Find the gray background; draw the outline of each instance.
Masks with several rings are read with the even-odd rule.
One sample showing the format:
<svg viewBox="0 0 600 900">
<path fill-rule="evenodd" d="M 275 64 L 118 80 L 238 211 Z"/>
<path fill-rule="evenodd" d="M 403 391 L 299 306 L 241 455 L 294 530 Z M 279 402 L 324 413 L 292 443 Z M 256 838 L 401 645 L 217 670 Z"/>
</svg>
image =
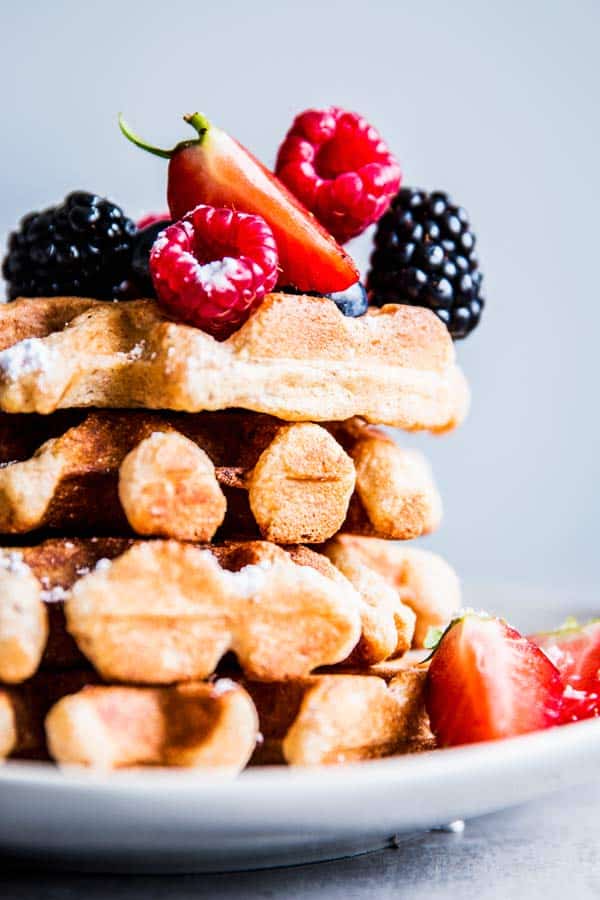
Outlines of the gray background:
<svg viewBox="0 0 600 900">
<path fill-rule="evenodd" d="M 447 509 L 443 530 L 428 543 L 445 553 L 465 577 L 562 584 L 598 583 L 595 514 L 598 502 L 598 331 L 600 324 L 597 221 L 600 210 L 598 134 L 599 86 L 597 54 L 600 6 L 595 0 L 496 2 L 311 2 L 292 4 L 242 0 L 83 3 L 1 3 L 0 79 L 3 85 L 0 232 L 6 233 L 25 211 L 57 201 L 72 188 L 89 188 L 108 195 L 133 213 L 164 207 L 165 164 L 130 147 L 118 133 L 115 116 L 120 109 L 145 137 L 167 147 L 189 133 L 178 115 L 200 108 L 269 163 L 295 112 L 310 106 L 335 103 L 363 112 L 383 133 L 402 161 L 406 183 L 448 189 L 470 212 L 477 231 L 489 305 L 481 328 L 457 350 L 473 387 L 473 409 L 466 426 L 448 438 L 405 438 L 426 448 L 434 464 Z M 362 239 L 354 250 L 364 266 L 369 242 Z"/>
</svg>

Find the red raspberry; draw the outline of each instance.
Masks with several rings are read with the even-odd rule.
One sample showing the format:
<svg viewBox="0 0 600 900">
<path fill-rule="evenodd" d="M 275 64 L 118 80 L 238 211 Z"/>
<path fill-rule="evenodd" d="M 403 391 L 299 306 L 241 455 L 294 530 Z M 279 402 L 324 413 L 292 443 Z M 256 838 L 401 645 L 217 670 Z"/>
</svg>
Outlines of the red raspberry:
<svg viewBox="0 0 600 900">
<path fill-rule="evenodd" d="M 165 229 L 154 244 L 150 256 L 150 270 L 159 302 L 170 314 L 221 339 L 226 338 L 241 325 L 275 285 L 278 277 L 278 253 L 272 231 L 261 217 L 200 204 L 178 222 Z"/>
<path fill-rule="evenodd" d="M 139 218 L 139 219 L 136 223 L 136 227 L 139 231 L 153 224 L 167 220 L 168 221 L 171 217 L 168 212 L 148 212 Z"/>
<path fill-rule="evenodd" d="M 276 167 L 276 175 L 304 204 L 341 244 L 358 235 L 382 216 L 400 186 L 401 174 L 399 165 L 376 130 L 357 114 L 333 107 L 320 110 L 308 110 L 297 116 L 279 151 Z"/>
</svg>

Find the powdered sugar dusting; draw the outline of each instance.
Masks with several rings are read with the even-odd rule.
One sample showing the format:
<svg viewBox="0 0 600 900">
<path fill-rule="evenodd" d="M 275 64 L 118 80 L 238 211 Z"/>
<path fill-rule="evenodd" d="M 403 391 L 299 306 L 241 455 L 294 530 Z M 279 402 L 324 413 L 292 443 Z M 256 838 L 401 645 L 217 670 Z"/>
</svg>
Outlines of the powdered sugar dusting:
<svg viewBox="0 0 600 900">
<path fill-rule="evenodd" d="M 55 362 L 55 351 L 50 348 L 39 338 L 27 338 L 0 353 L 0 371 L 5 378 L 10 381 L 16 381 L 29 374 L 44 374 L 50 371 Z"/>
<path fill-rule="evenodd" d="M 94 571 L 97 572 L 106 572 L 110 569 L 112 565 L 112 561 L 107 558 L 102 558 L 97 561 Z"/>
<path fill-rule="evenodd" d="M 224 257 L 224 258 L 200 265 L 195 268 L 194 275 L 197 282 L 204 288 L 211 286 L 218 290 L 226 290 L 230 285 L 231 276 L 239 275 L 240 271 L 240 261 L 232 257 Z"/>
<path fill-rule="evenodd" d="M 157 237 L 152 246 L 152 253 L 155 254 L 162 252 L 169 244 L 169 239 L 166 233 L 166 229 L 158 233 Z"/>
<path fill-rule="evenodd" d="M 220 695 L 230 692 L 237 689 L 237 686 L 235 682 L 228 678 L 221 678 L 212 683 L 212 688 L 215 694 Z"/>
<path fill-rule="evenodd" d="M 146 341 L 142 339 L 129 350 L 127 354 L 128 361 L 135 361 L 141 359 L 144 353 L 146 345 Z"/>
<path fill-rule="evenodd" d="M 250 564 L 235 572 L 224 571 L 225 578 L 229 581 L 231 588 L 241 597 L 245 599 L 249 599 L 259 594 L 263 588 L 266 578 L 267 571 L 271 568 L 271 563 L 265 561 L 258 564 Z"/>
<path fill-rule="evenodd" d="M 31 571 L 28 565 L 23 561 L 22 554 L 17 551 L 3 551 L 0 555 L 0 568 L 14 575 L 26 575 Z"/>
<path fill-rule="evenodd" d="M 67 591 L 59 585 L 58 585 L 50 589 L 43 590 L 40 595 L 43 602 L 50 603 L 63 601 L 67 596 Z"/>
</svg>

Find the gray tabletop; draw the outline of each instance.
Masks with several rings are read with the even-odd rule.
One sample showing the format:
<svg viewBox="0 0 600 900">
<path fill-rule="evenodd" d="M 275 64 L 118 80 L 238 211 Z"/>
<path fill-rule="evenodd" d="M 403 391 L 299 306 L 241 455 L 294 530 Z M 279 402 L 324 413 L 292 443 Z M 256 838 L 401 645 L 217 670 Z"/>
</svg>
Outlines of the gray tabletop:
<svg viewBox="0 0 600 900">
<path fill-rule="evenodd" d="M 38 867 L 18 870 L 9 859 L 0 859 L 0 896 L 17 900 L 79 900 L 191 900 L 195 898 L 264 898 L 348 900 L 355 898 L 409 898 L 413 900 L 464 897 L 486 900 L 510 898 L 577 900 L 600 897 L 600 851 L 598 847 L 598 812 L 600 808 L 600 783 L 567 795 L 561 794 L 541 802 L 468 822 L 463 833 L 430 832 L 406 837 L 393 848 L 349 859 L 294 868 L 216 875 L 170 876 L 90 876 L 40 872 Z"/>
</svg>

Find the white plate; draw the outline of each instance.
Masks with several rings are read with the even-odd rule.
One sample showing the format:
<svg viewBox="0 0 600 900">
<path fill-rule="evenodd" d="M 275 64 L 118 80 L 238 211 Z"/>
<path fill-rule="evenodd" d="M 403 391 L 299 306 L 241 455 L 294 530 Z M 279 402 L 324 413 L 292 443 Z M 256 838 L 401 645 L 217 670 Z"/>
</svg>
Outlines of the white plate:
<svg viewBox="0 0 600 900">
<path fill-rule="evenodd" d="M 579 784 L 600 775 L 600 719 L 505 741 L 325 769 L 299 770 L 272 768 L 250 770 L 234 781 L 184 772 L 163 770 L 100 775 L 79 771 L 60 771 L 43 764 L 9 763 L 0 769 L 0 849 L 13 854 L 36 856 L 63 865 L 103 870 L 210 871 L 305 862 L 358 852 L 384 845 L 392 836 L 506 808 L 558 789 Z M 469 602 L 505 614 L 525 629 L 552 626 L 569 613 L 593 614 L 593 597 L 576 605 L 563 594 L 490 586 L 468 592 Z"/>
</svg>

